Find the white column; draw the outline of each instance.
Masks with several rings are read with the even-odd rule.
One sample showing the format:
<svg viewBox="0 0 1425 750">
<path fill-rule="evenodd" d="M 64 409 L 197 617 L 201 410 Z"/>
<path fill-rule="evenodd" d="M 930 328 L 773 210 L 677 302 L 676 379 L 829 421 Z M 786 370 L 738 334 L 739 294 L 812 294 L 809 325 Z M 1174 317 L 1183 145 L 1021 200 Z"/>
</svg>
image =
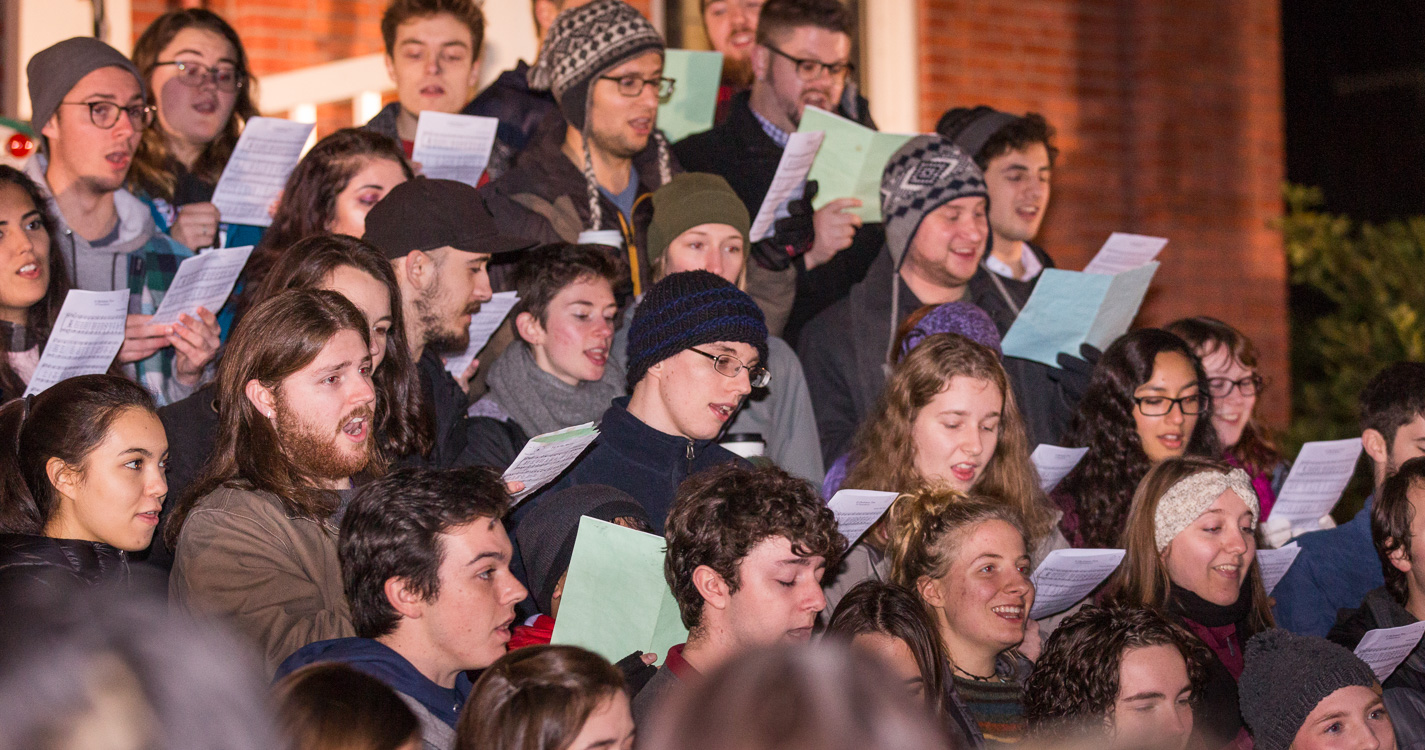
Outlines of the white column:
<svg viewBox="0 0 1425 750">
<path fill-rule="evenodd" d="M 919 30 L 917 24 L 917 0 L 862 0 L 862 40 L 865 47 L 865 71 L 859 76 L 870 102 L 872 114 L 881 130 L 899 132 L 919 132 L 921 128 L 919 90 Z"/>
</svg>

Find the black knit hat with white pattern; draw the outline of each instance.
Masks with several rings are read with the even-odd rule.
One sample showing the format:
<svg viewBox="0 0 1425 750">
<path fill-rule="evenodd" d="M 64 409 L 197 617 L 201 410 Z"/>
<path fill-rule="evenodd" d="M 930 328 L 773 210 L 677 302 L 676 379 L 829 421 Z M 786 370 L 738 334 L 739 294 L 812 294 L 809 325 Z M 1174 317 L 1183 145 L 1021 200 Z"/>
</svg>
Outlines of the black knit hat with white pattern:
<svg viewBox="0 0 1425 750">
<path fill-rule="evenodd" d="M 881 197 L 886 244 L 898 269 L 924 217 L 938 207 L 956 199 L 969 196 L 988 197 L 984 175 L 971 157 L 944 136 L 932 134 L 914 137 L 891 156 L 884 170 L 881 185 Z"/>
<path fill-rule="evenodd" d="M 588 89 L 597 76 L 630 59 L 650 51 L 664 51 L 664 41 L 658 31 L 640 12 L 621 0 L 595 0 L 587 4 L 560 14 L 549 29 L 537 60 L 528 73 L 528 83 L 533 90 L 551 90 L 565 119 L 578 130 L 583 130 L 587 113 Z"/>
</svg>

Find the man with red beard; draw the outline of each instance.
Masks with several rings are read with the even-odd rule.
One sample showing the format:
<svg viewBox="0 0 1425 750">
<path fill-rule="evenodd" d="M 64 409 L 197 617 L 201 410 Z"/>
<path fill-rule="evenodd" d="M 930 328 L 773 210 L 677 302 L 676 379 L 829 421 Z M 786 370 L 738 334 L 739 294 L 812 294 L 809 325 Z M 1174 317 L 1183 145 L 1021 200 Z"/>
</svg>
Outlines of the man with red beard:
<svg viewBox="0 0 1425 750">
<path fill-rule="evenodd" d="M 697 475 L 682 484 L 668 518 L 665 576 L 689 633 L 687 643 L 670 648 L 662 667 L 633 700 L 632 711 L 640 727 L 657 711 L 665 696 L 752 647 L 809 639 L 817 616 L 827 604 L 819 583 L 829 565 L 834 567 L 848 542 L 838 530 L 835 518 L 809 483 L 774 467 L 754 469 L 729 464 Z"/>
<path fill-rule="evenodd" d="M 27 162 L 24 170 L 43 189 L 58 224 L 54 237 L 73 288 L 94 291 L 130 290 L 125 342 L 117 358 L 127 373 L 153 393 L 161 406 L 185 398 L 195 389 L 219 347 L 219 328 L 214 312 L 201 308 L 174 325 L 148 325 L 181 262 L 195 253 L 157 230 L 147 206 L 123 188 L 141 136 L 154 117 L 154 108 L 147 105 L 142 78 L 134 64 L 113 48 L 94 38 L 74 37 L 34 54 L 27 67 L 34 131 L 40 133 L 41 152 Z"/>
<path fill-rule="evenodd" d="M 690 136 L 675 145 L 674 153 L 686 170 L 719 174 L 727 180 L 752 215 L 756 215 L 770 187 L 790 134 L 798 129 L 805 107 L 812 106 L 872 125 L 863 107 L 846 95 L 850 86 L 853 15 L 839 0 L 767 0 L 756 24 L 756 44 L 748 54 L 753 77 L 751 89 L 732 97 L 726 119 L 709 131 Z M 775 223 L 773 235 L 752 245 L 746 288 L 767 315 L 769 331 L 794 345 L 803 323 L 846 294 L 851 286 L 863 278 L 882 241 L 879 227 L 862 228 L 861 218 L 845 211 L 861 205 L 858 199 L 839 196 L 816 212 L 810 208 L 815 192 L 810 185 L 802 198 L 789 205 L 790 216 Z M 709 9 L 743 0 L 709 3 Z"/>
<path fill-rule="evenodd" d="M 171 602 L 183 609 L 226 616 L 261 649 L 269 672 L 295 650 L 315 640 L 354 635 L 337 557 L 336 528 L 350 496 L 354 477 L 384 471 L 384 460 L 375 452 L 372 428 L 376 399 L 372 384 L 368 325 L 362 313 L 340 294 L 322 290 L 290 290 L 266 300 L 249 312 L 235 329 L 219 367 L 217 398 L 220 424 L 216 447 L 199 480 L 180 502 L 166 530 L 175 558 L 169 585 Z"/>
</svg>

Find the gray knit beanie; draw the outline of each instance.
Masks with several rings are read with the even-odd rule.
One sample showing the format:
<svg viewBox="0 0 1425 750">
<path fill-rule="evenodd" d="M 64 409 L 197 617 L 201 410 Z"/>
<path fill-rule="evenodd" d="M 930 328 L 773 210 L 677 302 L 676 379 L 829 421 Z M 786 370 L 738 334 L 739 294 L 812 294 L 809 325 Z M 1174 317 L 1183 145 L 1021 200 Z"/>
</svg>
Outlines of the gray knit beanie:
<svg viewBox="0 0 1425 750">
<path fill-rule="evenodd" d="M 526 76 L 531 89 L 551 91 L 566 122 L 584 134 L 584 162 L 581 169 L 585 177 L 590 218 L 588 229 L 602 229 L 602 207 L 588 143 L 587 120 L 591 86 L 598 76 L 628 60 L 650 51 L 664 52 L 665 44 L 657 29 L 638 11 L 621 0 L 594 0 L 588 4 L 560 13 L 548 31 L 538 57 Z M 668 145 L 661 131 L 655 129 L 651 136 L 657 144 L 660 185 L 668 182 L 672 176 Z"/>
<path fill-rule="evenodd" d="M 552 596 L 560 578 L 569 567 L 581 517 L 587 516 L 609 522 L 622 517 L 633 518 L 651 527 L 646 511 L 636 499 L 627 493 L 607 485 L 591 484 L 570 487 L 540 498 L 516 527 L 515 536 L 526 570 L 530 592 L 539 612 L 550 616 Z"/>
<path fill-rule="evenodd" d="M 891 156 L 884 170 L 880 189 L 886 244 L 898 269 L 924 217 L 933 210 L 950 201 L 969 196 L 989 197 L 982 171 L 965 152 L 943 136 L 930 134 L 914 137 Z"/>
<path fill-rule="evenodd" d="M 1339 689 L 1351 686 L 1373 688 L 1378 684 L 1375 675 L 1365 663 L 1344 647 L 1316 636 L 1298 635 L 1282 629 L 1271 629 L 1255 635 L 1245 647 L 1245 666 L 1238 683 L 1240 711 L 1253 736 L 1256 750 L 1287 750 L 1310 713 L 1324 699 Z"/>
<path fill-rule="evenodd" d="M 96 70 L 107 67 L 119 67 L 131 73 L 137 81 L 142 95 L 145 90 L 143 78 L 136 66 L 120 52 L 102 41 L 89 37 L 75 37 L 57 43 L 35 54 L 26 66 L 32 114 L 31 125 L 37 135 L 48 122 L 62 101 L 83 77 Z"/>
</svg>

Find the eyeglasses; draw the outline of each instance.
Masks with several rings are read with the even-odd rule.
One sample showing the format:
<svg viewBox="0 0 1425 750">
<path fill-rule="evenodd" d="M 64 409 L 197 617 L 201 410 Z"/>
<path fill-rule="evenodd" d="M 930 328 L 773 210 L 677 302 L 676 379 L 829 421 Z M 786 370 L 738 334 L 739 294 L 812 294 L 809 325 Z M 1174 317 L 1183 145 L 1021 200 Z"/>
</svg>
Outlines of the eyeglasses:
<svg viewBox="0 0 1425 750">
<path fill-rule="evenodd" d="M 823 70 L 833 79 L 843 79 L 855 68 L 851 62 L 826 63 L 813 59 L 803 59 L 794 57 L 769 44 L 764 45 L 769 51 L 794 63 L 798 77 L 803 81 L 808 82 L 817 79 Z"/>
<path fill-rule="evenodd" d="M 120 111 L 127 113 L 130 122 L 135 130 L 142 130 L 152 123 L 156 108 L 150 105 L 134 105 L 127 107 L 122 107 L 111 102 L 103 101 L 95 102 L 61 102 L 61 105 L 78 106 L 88 106 L 91 121 L 94 125 L 102 129 L 111 129 L 117 124 Z"/>
<path fill-rule="evenodd" d="M 710 354 L 692 347 L 690 350 L 714 361 L 714 368 L 718 373 L 730 378 L 735 378 L 742 370 L 747 369 L 751 386 L 759 388 L 766 386 L 770 379 L 770 374 L 767 369 L 759 366 L 748 367 L 739 359 L 729 354 L 716 355 Z"/>
<path fill-rule="evenodd" d="M 200 87 L 210 81 L 214 83 L 219 90 L 230 93 L 242 88 L 246 82 L 246 75 L 235 66 L 226 64 L 210 66 L 195 62 L 170 61 L 156 63 L 154 67 L 173 65 L 178 71 L 177 79 L 183 84 L 195 88 Z"/>
<path fill-rule="evenodd" d="M 1164 416 L 1170 413 L 1174 405 L 1178 406 L 1182 414 L 1186 416 L 1199 414 L 1208 408 L 1210 401 L 1210 397 L 1200 394 L 1176 398 L 1171 398 L 1160 396 L 1132 397 L 1135 403 L 1143 416 Z"/>
<path fill-rule="evenodd" d="M 1212 378 L 1208 380 L 1208 389 L 1213 398 L 1226 398 L 1231 394 L 1234 388 L 1245 397 L 1253 396 L 1261 392 L 1265 386 L 1265 381 L 1261 376 L 1254 374 L 1236 381 L 1226 378 Z"/>
<path fill-rule="evenodd" d="M 645 79 L 635 75 L 618 77 L 600 76 L 598 80 L 616 81 L 619 93 L 626 97 L 633 98 L 640 96 L 646 86 L 652 86 L 656 89 L 659 102 L 664 103 L 669 101 L 675 89 L 676 79 L 664 77 Z"/>
</svg>

